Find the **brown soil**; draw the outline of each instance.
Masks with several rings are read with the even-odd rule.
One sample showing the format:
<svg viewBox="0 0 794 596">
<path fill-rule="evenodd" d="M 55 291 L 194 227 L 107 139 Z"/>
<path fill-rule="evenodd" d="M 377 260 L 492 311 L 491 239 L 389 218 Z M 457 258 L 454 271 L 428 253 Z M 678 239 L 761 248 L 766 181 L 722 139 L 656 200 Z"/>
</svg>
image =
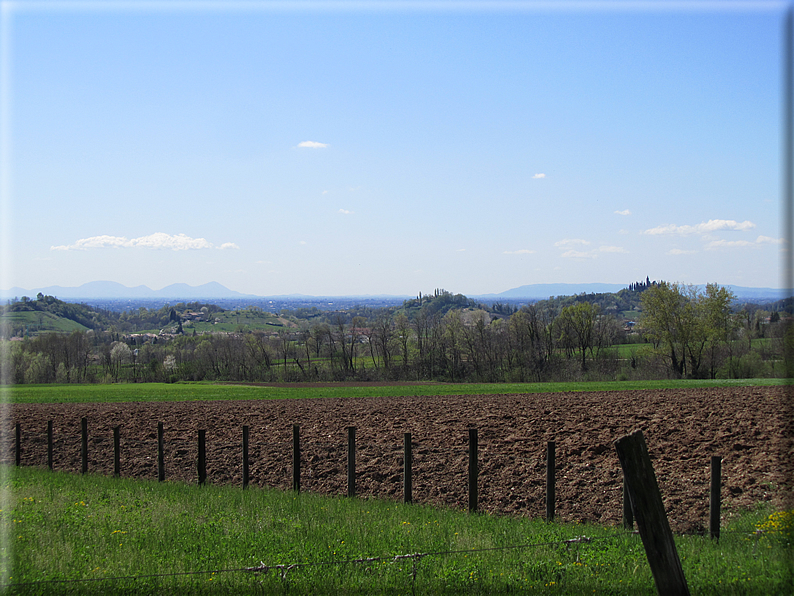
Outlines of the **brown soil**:
<svg viewBox="0 0 794 596">
<path fill-rule="evenodd" d="M 196 482 L 197 429 L 206 429 L 208 481 L 215 484 L 242 483 L 241 426 L 250 426 L 250 484 L 288 489 L 292 486 L 292 424 L 300 425 L 302 456 L 302 490 L 325 494 L 346 494 L 346 427 L 356 426 L 357 495 L 401 500 L 403 433 L 412 432 L 414 502 L 461 508 L 467 507 L 468 428 L 479 429 L 479 505 L 483 511 L 536 517 L 545 515 L 545 462 L 547 441 L 556 440 L 557 519 L 619 524 L 621 520 L 622 475 L 612 441 L 639 428 L 645 435 L 672 529 L 677 532 L 702 531 L 708 524 L 709 468 L 711 455 L 722 455 L 722 503 L 724 516 L 766 500 L 789 508 L 794 464 L 788 390 L 783 387 L 741 387 L 714 389 L 422 397 L 99 404 L 59 404 L 13 405 L 4 425 L 5 440 L 0 461 L 13 462 L 13 423 L 22 424 L 22 465 L 46 465 L 46 421 L 54 421 L 54 469 L 80 471 L 80 417 L 89 419 L 89 471 L 110 475 L 113 471 L 113 426 L 121 425 L 121 475 L 157 479 L 157 421 L 164 422 L 165 464 L 167 480 Z"/>
</svg>

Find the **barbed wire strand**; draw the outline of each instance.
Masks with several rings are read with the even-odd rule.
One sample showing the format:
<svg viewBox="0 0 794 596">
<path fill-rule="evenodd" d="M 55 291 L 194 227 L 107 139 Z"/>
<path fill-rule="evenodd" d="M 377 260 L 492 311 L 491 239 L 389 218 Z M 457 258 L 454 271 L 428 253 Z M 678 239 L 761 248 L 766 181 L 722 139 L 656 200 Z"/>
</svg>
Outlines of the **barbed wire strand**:
<svg viewBox="0 0 794 596">
<path fill-rule="evenodd" d="M 501 550 L 512 550 L 545 546 L 583 544 L 614 539 L 621 536 L 633 534 L 629 531 L 616 533 L 610 536 L 592 538 L 585 536 L 579 536 L 565 540 L 487 548 L 438 551 L 418 553 L 328 561 L 269 565 L 262 563 L 259 566 L 198 571 L 177 572 L 131 576 L 54 580 L 41 580 L 30 582 L 23 582 L 4 584 L 0 584 L 0 590 L 15 587 L 25 587 L 48 584 L 84 583 L 89 582 L 131 580 L 213 574 L 236 572 L 251 572 L 258 574 L 276 570 L 281 572 L 281 576 L 284 580 L 288 572 L 292 570 L 304 567 L 338 565 L 386 561 L 397 562 L 401 560 L 411 560 L 414 564 L 424 558 L 431 556 L 477 553 Z M 417 572 L 414 567 L 413 573 L 414 579 Z"/>
</svg>

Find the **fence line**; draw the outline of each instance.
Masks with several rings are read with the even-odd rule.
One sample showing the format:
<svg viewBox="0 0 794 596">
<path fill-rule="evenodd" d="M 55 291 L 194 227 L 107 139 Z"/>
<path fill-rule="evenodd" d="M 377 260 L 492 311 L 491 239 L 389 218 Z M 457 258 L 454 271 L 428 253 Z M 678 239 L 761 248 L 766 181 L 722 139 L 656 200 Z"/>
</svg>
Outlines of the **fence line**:
<svg viewBox="0 0 794 596">
<path fill-rule="evenodd" d="M 207 464 L 206 431 L 199 428 L 197 450 L 183 447 L 196 445 L 196 441 L 180 438 L 165 443 L 163 422 L 157 422 L 156 439 L 139 439 L 125 440 L 125 444 L 141 445 L 152 444 L 156 446 L 156 471 L 159 482 L 166 479 L 166 447 L 173 462 L 173 457 L 191 459 L 195 456 L 197 479 L 200 486 L 207 482 Z M 80 419 L 80 437 L 64 436 L 53 439 L 52 420 L 47 422 L 47 465 L 53 470 L 54 445 L 73 446 L 80 440 L 81 473 L 87 473 L 89 466 L 89 446 L 103 448 L 111 439 L 113 443 L 113 476 L 121 476 L 119 425 L 113 427 L 113 438 L 93 436 L 89 442 L 87 417 Z M 454 453 L 468 458 L 468 510 L 475 513 L 478 509 L 478 435 L 476 427 L 468 429 L 468 445 L 445 448 L 422 447 L 418 454 Z M 720 534 L 721 456 L 711 456 L 711 471 L 709 531 L 712 539 L 718 539 Z M 230 468 L 242 470 L 242 487 L 249 485 L 249 451 L 273 446 L 273 442 L 249 443 L 249 426 L 243 426 L 242 447 L 240 442 L 220 442 L 211 444 L 214 452 L 239 448 L 244 456 L 238 466 L 233 464 Z M 546 521 L 554 521 L 556 496 L 556 443 L 552 440 L 546 444 Z M 412 485 L 413 452 L 409 433 L 404 433 L 403 460 L 403 502 L 413 502 Z M 355 427 L 347 427 L 347 495 L 352 498 L 356 493 L 356 452 Z M 300 425 L 294 424 L 292 431 L 292 489 L 300 493 L 302 456 L 300 441 Z M 622 499 L 623 527 L 629 530 L 633 528 L 633 511 L 628 497 L 624 480 Z M 18 421 L 15 425 L 14 458 L 16 466 L 21 465 L 22 442 L 21 425 Z M 313 446 L 329 453 L 342 453 L 346 447 L 337 443 L 311 442 Z M 378 447 L 383 454 L 400 456 L 400 447 L 386 448 Z M 41 444 L 40 435 L 32 435 L 32 443 Z M 311 456 L 326 462 L 330 457 L 321 457 L 315 453 Z M 222 462 L 226 469 L 230 469 L 228 462 Z"/>
<path fill-rule="evenodd" d="M 412 581 L 416 580 L 416 565 L 425 557 L 462 554 L 474 554 L 483 552 L 527 549 L 544 546 L 564 545 L 571 546 L 613 540 L 622 536 L 639 535 L 638 531 L 622 530 L 610 536 L 598 537 L 577 536 L 571 539 L 538 543 L 463 550 L 451 550 L 376 557 L 367 557 L 334 561 L 328 561 L 267 565 L 263 563 L 255 567 L 228 568 L 199 571 L 177 572 L 131 576 L 120 576 L 96 578 L 49 580 L 0 584 L 0 591 L 10 588 L 30 587 L 48 584 L 64 584 L 132 580 L 214 574 L 244 572 L 259 574 L 274 571 L 280 571 L 282 579 L 286 579 L 286 575 L 290 571 L 306 567 L 313 567 L 350 564 L 357 564 L 382 561 L 395 563 L 404 560 L 412 560 L 414 567 L 412 571 Z M 749 533 L 738 530 L 723 530 L 724 534 L 739 535 L 747 535 L 751 537 L 757 537 L 765 533 L 762 529 Z M 706 537 L 707 531 L 695 533 L 681 533 L 677 536 L 691 536 Z"/>
<path fill-rule="evenodd" d="M 0 584 L 0 590 L 17 587 L 26 587 L 49 584 L 83 583 L 105 581 L 136 580 L 141 579 L 240 572 L 245 572 L 257 574 L 264 573 L 274 570 L 280 571 L 282 579 L 286 579 L 287 572 L 300 568 L 365 563 L 385 561 L 394 563 L 403 560 L 412 560 L 414 564 L 413 581 L 416 577 L 416 564 L 425 557 L 462 554 L 468 554 L 495 551 L 526 549 L 544 546 L 583 544 L 609 540 L 622 536 L 634 534 L 636 532 L 617 532 L 611 536 L 591 538 L 586 536 L 579 536 L 565 540 L 487 548 L 450 550 L 374 557 L 366 557 L 333 561 L 320 561 L 316 562 L 268 565 L 262 563 L 258 566 L 254 567 L 231 568 L 200 571 L 178 572 L 132 576 L 119 576 L 100 578 L 96 578 L 53 580 L 42 580 L 31 582 Z"/>
</svg>

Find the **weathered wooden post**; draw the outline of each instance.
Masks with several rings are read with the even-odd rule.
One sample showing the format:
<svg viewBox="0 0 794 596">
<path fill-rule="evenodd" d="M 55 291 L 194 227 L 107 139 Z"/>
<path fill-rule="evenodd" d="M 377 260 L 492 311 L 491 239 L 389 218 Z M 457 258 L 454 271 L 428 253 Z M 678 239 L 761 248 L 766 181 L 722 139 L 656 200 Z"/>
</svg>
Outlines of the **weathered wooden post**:
<svg viewBox="0 0 794 596">
<path fill-rule="evenodd" d="M 355 442 L 356 428 L 351 426 L 347 428 L 348 438 L 347 465 L 347 485 L 348 483 L 347 494 L 348 497 L 354 497 L 356 492 L 355 480 Z"/>
<path fill-rule="evenodd" d="M 624 475 L 623 484 L 623 527 L 627 530 L 633 530 L 634 521 L 630 497 L 628 491 L 626 480 Z"/>
<path fill-rule="evenodd" d="M 470 513 L 478 511 L 478 430 L 475 428 L 469 428 L 469 470 L 468 474 L 469 488 L 469 501 L 468 508 Z"/>
<path fill-rule="evenodd" d="M 249 427 L 245 424 L 242 428 L 242 466 L 243 470 L 242 484 L 242 488 L 246 489 L 249 483 Z"/>
<path fill-rule="evenodd" d="M 295 424 L 293 428 L 293 490 L 300 493 L 300 438 L 299 425 Z"/>
<path fill-rule="evenodd" d="M 164 448 L 164 440 L 163 423 L 158 421 L 157 430 L 158 452 L 158 481 L 162 483 L 165 479 Z"/>
<path fill-rule="evenodd" d="M 21 425 L 17 422 L 15 425 L 15 464 L 18 468 L 21 464 Z"/>
<path fill-rule="evenodd" d="M 198 459 L 197 463 L 198 471 L 198 481 L 199 485 L 204 485 L 206 481 L 206 452 L 205 429 L 198 429 Z"/>
<path fill-rule="evenodd" d="M 555 514 L 556 488 L 556 445 L 555 441 L 549 441 L 547 445 L 546 478 L 546 521 L 550 522 L 554 520 Z"/>
<path fill-rule="evenodd" d="M 116 426 L 113 428 L 114 454 L 114 476 L 119 477 L 120 475 L 120 426 Z"/>
<path fill-rule="evenodd" d="M 670 527 L 666 516 L 662 499 L 642 431 L 638 430 L 615 441 L 615 445 L 624 474 L 634 515 L 658 592 L 660 596 L 689 596 L 688 588 Z"/>
<path fill-rule="evenodd" d="M 52 470 L 53 468 L 53 422 L 51 419 L 47 424 L 47 464 L 49 469 Z"/>
<path fill-rule="evenodd" d="M 719 456 L 712 456 L 710 468 L 710 512 L 709 519 L 710 537 L 713 539 L 719 539 L 720 535 L 721 481 L 721 464 L 722 458 Z"/>
<path fill-rule="evenodd" d="M 83 417 L 81 420 L 81 471 L 84 475 L 88 470 L 88 441 L 87 418 Z"/>
<path fill-rule="evenodd" d="M 412 450 L 411 433 L 404 433 L 404 471 L 403 475 L 404 481 L 404 503 L 412 503 Z"/>
</svg>

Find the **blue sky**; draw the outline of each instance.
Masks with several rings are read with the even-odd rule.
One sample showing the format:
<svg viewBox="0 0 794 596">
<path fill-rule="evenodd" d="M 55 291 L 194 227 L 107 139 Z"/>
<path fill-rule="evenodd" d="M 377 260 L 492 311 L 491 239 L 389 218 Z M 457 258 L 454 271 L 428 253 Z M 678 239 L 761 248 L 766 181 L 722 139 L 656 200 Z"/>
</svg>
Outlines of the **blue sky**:
<svg viewBox="0 0 794 596">
<path fill-rule="evenodd" d="M 385 3 L 288 4 L 144 3 L 51 4 L 3 2 L 3 275 L 0 287 L 74 286 L 99 279 L 157 289 L 176 282 L 198 285 L 214 280 L 238 291 L 263 295 L 413 294 L 439 288 L 474 295 L 536 283 L 627 283 L 646 278 L 780 288 L 782 255 L 782 3 L 573 3 L 562 9 L 543 4 Z"/>
</svg>

